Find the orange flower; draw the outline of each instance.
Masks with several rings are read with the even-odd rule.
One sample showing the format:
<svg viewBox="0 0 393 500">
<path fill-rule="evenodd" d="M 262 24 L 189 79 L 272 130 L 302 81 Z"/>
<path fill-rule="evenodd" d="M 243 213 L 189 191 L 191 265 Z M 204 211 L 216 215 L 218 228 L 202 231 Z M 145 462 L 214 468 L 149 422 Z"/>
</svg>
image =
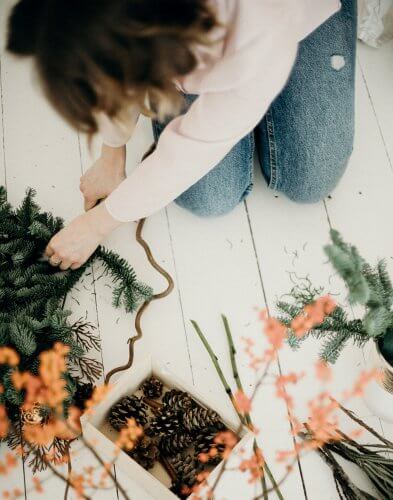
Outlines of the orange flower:
<svg viewBox="0 0 393 500">
<path fill-rule="evenodd" d="M 319 298 L 315 301 L 305 306 L 302 312 L 291 321 L 291 328 L 297 337 L 301 338 L 313 328 L 323 323 L 325 317 L 333 312 L 336 307 L 336 304 L 330 296 L 324 296 Z"/>
<path fill-rule="evenodd" d="M 239 412 L 245 413 L 249 413 L 251 410 L 252 403 L 250 399 L 243 391 L 239 390 L 234 394 L 235 403 L 237 408 Z"/>
<path fill-rule="evenodd" d="M 294 373 L 290 373 L 286 375 L 281 375 L 276 377 L 275 386 L 276 384 L 276 394 L 279 398 L 284 400 L 288 408 L 289 409 L 293 408 L 293 400 L 286 390 L 286 386 L 289 384 L 295 384 L 303 377 L 303 373 L 298 374 Z"/>
<path fill-rule="evenodd" d="M 344 395 L 346 398 L 351 397 L 359 397 L 363 395 L 365 387 L 373 380 L 381 380 L 383 377 L 383 373 L 376 369 L 373 370 L 361 372 L 358 378 L 355 382 L 354 386 L 351 391 L 349 391 Z"/>
<path fill-rule="evenodd" d="M 239 466 L 239 470 L 243 472 L 249 472 L 250 476 L 249 483 L 253 483 L 260 479 L 263 475 L 263 471 L 264 461 L 262 454 L 258 449 L 251 457 L 252 458 L 242 460 Z"/>
<path fill-rule="evenodd" d="M 5 458 L 7 467 L 9 468 L 13 468 L 17 466 L 18 462 L 17 459 L 13 453 L 9 452 L 7 452 Z"/>
<path fill-rule="evenodd" d="M 275 318 L 269 317 L 265 319 L 264 332 L 266 336 L 269 343 L 274 350 L 278 350 L 282 348 L 284 341 L 286 337 L 287 330 L 286 326 L 280 322 Z"/>
<path fill-rule="evenodd" d="M 37 476 L 33 476 L 32 480 L 33 482 L 34 488 L 37 493 L 43 493 L 44 489 L 43 488 L 40 480 Z"/>
<path fill-rule="evenodd" d="M 84 487 L 85 483 L 84 476 L 80 474 L 72 474 L 70 480 L 70 482 L 74 489 L 77 494 L 78 498 L 81 498 L 84 493 Z"/>
<path fill-rule="evenodd" d="M 131 418 L 132 419 L 127 419 L 127 425 L 125 428 L 121 429 L 120 434 L 116 443 L 119 448 L 124 449 L 128 451 L 132 450 L 135 446 L 135 445 L 138 440 L 143 434 L 143 428 L 137 424 L 135 419 Z"/>
<path fill-rule="evenodd" d="M 8 347 L 1 347 L 0 350 L 0 364 L 7 364 L 10 366 L 16 366 L 18 365 L 20 360 L 19 356 L 16 351 Z"/>
<path fill-rule="evenodd" d="M 95 388 L 90 399 L 89 400 L 85 402 L 85 406 L 86 410 L 85 413 L 93 413 L 95 407 L 105 399 L 107 395 L 111 390 L 112 386 L 108 384 L 104 384 Z"/>
<path fill-rule="evenodd" d="M 53 425 L 48 424 L 44 426 L 27 424 L 23 426 L 23 435 L 26 440 L 30 443 L 32 443 L 43 446 L 50 444 L 53 440 L 55 436 L 54 428 Z"/>
<path fill-rule="evenodd" d="M 315 365 L 315 371 L 317 379 L 318 379 L 323 382 L 329 382 L 332 378 L 332 371 L 330 367 L 327 363 L 322 360 L 319 360 Z"/>
</svg>

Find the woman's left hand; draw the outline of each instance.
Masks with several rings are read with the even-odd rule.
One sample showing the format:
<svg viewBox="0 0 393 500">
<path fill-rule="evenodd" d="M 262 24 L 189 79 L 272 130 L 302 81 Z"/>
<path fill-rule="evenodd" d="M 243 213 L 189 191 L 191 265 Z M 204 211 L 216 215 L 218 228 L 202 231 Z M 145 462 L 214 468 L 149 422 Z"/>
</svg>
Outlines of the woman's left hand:
<svg viewBox="0 0 393 500">
<path fill-rule="evenodd" d="M 101 203 L 84 214 L 79 216 L 72 221 L 63 229 L 53 236 L 46 248 L 45 254 L 49 259 L 50 264 L 54 266 L 59 266 L 61 270 L 72 269 L 76 269 L 83 265 L 94 252 L 102 240 L 122 223 L 112 217 L 107 210 L 104 203 Z"/>
</svg>

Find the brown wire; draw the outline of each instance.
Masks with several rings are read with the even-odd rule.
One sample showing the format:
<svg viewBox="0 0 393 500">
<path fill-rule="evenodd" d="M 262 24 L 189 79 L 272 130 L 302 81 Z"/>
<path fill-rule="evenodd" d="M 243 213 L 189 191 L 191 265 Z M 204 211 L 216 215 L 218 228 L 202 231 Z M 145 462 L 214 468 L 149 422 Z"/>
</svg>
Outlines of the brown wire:
<svg viewBox="0 0 393 500">
<path fill-rule="evenodd" d="M 128 339 L 129 355 L 127 363 L 109 371 L 105 378 L 105 382 L 107 385 L 113 375 L 131 368 L 134 358 L 134 345 L 136 341 L 142 338 L 143 333 L 141 325 L 141 320 L 144 313 L 150 303 L 155 300 L 161 299 L 169 295 L 172 291 L 174 287 L 174 282 L 170 274 L 166 270 L 162 268 L 154 258 L 151 250 L 148 244 L 142 235 L 143 229 L 146 219 L 144 218 L 138 222 L 136 233 L 136 241 L 141 245 L 145 252 L 147 258 L 152 267 L 167 280 L 167 286 L 164 291 L 153 295 L 150 299 L 146 300 L 141 306 L 137 312 L 135 320 L 135 325 L 136 335 Z M 154 151 L 154 144 L 144 156 L 144 159 Z"/>
</svg>

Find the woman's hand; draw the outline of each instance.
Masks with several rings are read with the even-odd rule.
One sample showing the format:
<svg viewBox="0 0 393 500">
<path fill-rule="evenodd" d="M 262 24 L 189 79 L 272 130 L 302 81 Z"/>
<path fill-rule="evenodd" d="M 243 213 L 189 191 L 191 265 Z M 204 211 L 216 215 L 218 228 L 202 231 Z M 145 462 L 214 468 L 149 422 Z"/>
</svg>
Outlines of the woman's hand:
<svg viewBox="0 0 393 500">
<path fill-rule="evenodd" d="M 49 259 L 50 264 L 54 266 L 59 266 L 61 270 L 72 269 L 76 269 L 83 265 L 93 253 L 102 240 L 122 223 L 112 217 L 107 210 L 103 202 L 86 213 L 77 217 L 67 226 L 56 234 L 50 241 L 44 253 Z"/>
<path fill-rule="evenodd" d="M 101 156 L 89 169 L 81 178 L 80 185 L 80 189 L 84 198 L 84 206 L 86 211 L 90 210 L 98 201 L 107 197 L 125 178 L 126 147 L 112 148 L 103 144 Z"/>
</svg>

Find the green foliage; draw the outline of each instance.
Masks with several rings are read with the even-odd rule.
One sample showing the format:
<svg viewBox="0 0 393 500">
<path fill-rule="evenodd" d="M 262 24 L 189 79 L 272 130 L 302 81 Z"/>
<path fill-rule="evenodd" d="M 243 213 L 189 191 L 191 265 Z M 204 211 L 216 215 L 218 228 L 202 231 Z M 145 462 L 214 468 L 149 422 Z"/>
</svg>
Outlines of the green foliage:
<svg viewBox="0 0 393 500">
<path fill-rule="evenodd" d="M 70 347 L 68 373 L 63 375 L 67 378 L 69 393 L 68 404 L 76 387 L 71 379 L 92 382 L 101 376 L 102 368 L 101 364 L 86 355 L 89 350 L 99 350 L 99 342 L 88 322 L 79 321 L 73 324 L 69 321 L 70 312 L 63 310 L 63 304 L 66 297 L 90 264 L 95 260 L 101 260 L 106 272 L 110 274 L 115 283 L 114 297 L 117 305 L 124 305 L 127 311 L 134 311 L 140 303 L 151 298 L 152 290 L 138 281 L 132 268 L 127 262 L 114 253 L 100 247 L 83 267 L 75 271 L 62 271 L 51 266 L 43 257 L 43 253 L 51 237 L 64 226 L 62 220 L 48 213 L 42 212 L 34 200 L 35 194 L 30 188 L 20 206 L 15 209 L 7 202 L 6 190 L 0 186 L 0 346 L 12 346 L 19 354 L 21 359 L 19 369 L 37 373 L 39 364 L 38 359 L 40 353 L 51 348 L 58 341 Z M 5 388 L 1 397 L 6 406 L 9 415 L 18 415 L 18 408 L 23 400 L 23 394 L 13 388 L 10 376 L 12 371 L 0 366 L 0 385 Z"/>
<path fill-rule="evenodd" d="M 320 354 L 321 358 L 328 362 L 334 363 L 347 343 L 351 341 L 357 345 L 362 346 L 371 339 L 382 339 L 392 330 L 389 340 L 386 344 L 386 356 L 390 351 L 393 362 L 393 286 L 386 268 L 386 262 L 381 260 L 374 267 L 368 264 L 360 255 L 355 247 L 344 242 L 337 230 L 331 230 L 331 237 L 332 243 L 325 247 L 325 251 L 331 263 L 348 288 L 348 304 L 358 304 L 364 307 L 364 314 L 362 318 L 354 319 L 349 319 L 348 314 L 341 306 L 337 306 L 333 313 L 326 317 L 324 322 L 316 327 L 300 340 L 290 329 L 288 343 L 295 348 L 299 347 L 301 341 L 310 335 L 323 340 L 323 346 Z M 293 319 L 302 313 L 304 306 L 313 302 L 321 295 L 323 289 L 314 287 L 308 279 L 299 282 L 289 293 L 290 301 L 281 300 L 276 304 L 281 315 L 281 319 L 289 328 Z"/>
<path fill-rule="evenodd" d="M 152 288 L 137 281 L 135 273 L 133 269 L 125 259 L 121 258 L 112 251 L 103 248 L 99 248 L 97 254 L 104 264 L 108 273 L 111 275 L 113 281 L 116 285 L 113 291 L 113 303 L 115 307 L 119 307 L 123 305 L 127 312 L 133 312 L 140 303 L 151 297 L 152 293 Z"/>
</svg>

